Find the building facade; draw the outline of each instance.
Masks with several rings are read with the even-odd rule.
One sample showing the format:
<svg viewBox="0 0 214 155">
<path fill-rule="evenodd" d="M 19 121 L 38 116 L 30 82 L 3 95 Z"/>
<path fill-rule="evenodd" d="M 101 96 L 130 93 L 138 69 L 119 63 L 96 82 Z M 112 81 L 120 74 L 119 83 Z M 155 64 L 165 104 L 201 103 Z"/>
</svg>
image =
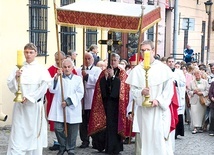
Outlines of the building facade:
<svg viewBox="0 0 214 155">
<path fill-rule="evenodd" d="M 44 0 L 23 0 L 21 1 L 7 0 L 8 1 L 0 0 L 0 51 L 1 55 L 0 60 L 1 73 L 0 82 L 0 110 L 9 116 L 6 122 L 0 122 L 0 126 L 9 125 L 11 124 L 14 94 L 11 93 L 7 87 L 6 81 L 9 74 L 16 64 L 17 54 L 17 50 L 23 50 L 24 45 L 29 42 L 33 42 L 37 45 L 39 54 L 37 60 L 48 68 L 50 66 L 54 63 L 54 54 L 58 49 L 57 45 L 56 28 L 54 9 L 54 5 L 52 1 Z M 143 39 L 150 39 L 157 43 L 157 53 L 161 56 L 169 56 L 175 53 L 178 59 L 182 56 L 185 44 L 189 43 L 196 53 L 199 53 L 204 56 L 204 60 L 206 60 L 207 30 L 208 16 L 205 11 L 204 1 L 200 0 L 188 0 L 190 1 L 180 0 L 178 3 L 178 30 L 174 31 L 174 8 L 170 6 L 172 1 L 168 0 L 111 0 L 112 2 L 131 3 L 160 6 L 161 8 L 161 21 L 143 33 Z M 83 29 L 79 27 L 62 27 L 58 26 L 59 48 L 66 53 L 69 50 L 75 50 L 78 54 L 76 64 L 79 67 L 83 62 L 82 58 L 85 51 L 92 44 L 97 44 L 98 40 L 103 39 L 107 39 L 107 30 L 93 29 L 86 29 L 85 39 L 83 36 Z M 123 46 L 119 47 L 114 47 L 114 50 L 120 54 L 122 58 L 128 59 L 129 53 L 136 49 L 138 36 L 131 34 L 115 32 L 113 38 L 123 40 Z M 210 34 L 210 49 L 209 62 L 212 62 L 214 57 L 214 34 L 214 19 L 212 15 L 213 29 Z M 99 52 L 99 56 L 103 59 L 105 59 L 107 55 L 107 46 L 98 44 Z M 60 0 L 55 2 L 57 7 L 73 3 L 76 0 Z M 176 42 L 177 46 L 176 51 L 173 51 L 174 33 L 177 32 L 177 38 Z M 185 28 L 185 22 L 188 22 L 189 26 L 187 30 Z"/>
</svg>

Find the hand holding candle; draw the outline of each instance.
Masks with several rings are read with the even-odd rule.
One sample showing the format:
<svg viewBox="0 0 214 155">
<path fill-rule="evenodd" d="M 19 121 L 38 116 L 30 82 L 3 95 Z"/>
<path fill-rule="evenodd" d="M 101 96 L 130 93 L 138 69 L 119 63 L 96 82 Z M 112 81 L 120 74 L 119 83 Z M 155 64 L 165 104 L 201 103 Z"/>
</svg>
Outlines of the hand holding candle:
<svg viewBox="0 0 214 155">
<path fill-rule="evenodd" d="M 144 68 L 146 68 L 150 67 L 150 51 L 146 50 L 144 53 Z"/>
<path fill-rule="evenodd" d="M 17 66 L 22 66 L 23 64 L 23 51 L 19 50 L 17 52 Z"/>
</svg>

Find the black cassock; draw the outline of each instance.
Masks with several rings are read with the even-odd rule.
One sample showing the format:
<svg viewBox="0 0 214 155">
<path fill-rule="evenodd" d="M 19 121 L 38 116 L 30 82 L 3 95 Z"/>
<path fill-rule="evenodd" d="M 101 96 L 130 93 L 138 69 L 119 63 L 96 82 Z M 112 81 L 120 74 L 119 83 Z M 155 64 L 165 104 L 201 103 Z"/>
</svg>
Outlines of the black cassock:
<svg viewBox="0 0 214 155">
<path fill-rule="evenodd" d="M 106 129 L 92 136 L 93 140 L 93 148 L 98 149 L 101 153 L 105 148 L 105 153 L 112 154 L 117 154 L 121 151 L 123 151 L 123 142 L 121 137 L 118 133 L 118 116 L 119 104 L 120 84 L 120 80 L 118 77 L 119 73 L 119 69 L 117 68 L 115 72 L 117 73 L 115 77 L 116 78 L 106 79 L 104 76 L 100 81 L 100 85 L 102 98 L 105 110 L 106 116 Z"/>
</svg>

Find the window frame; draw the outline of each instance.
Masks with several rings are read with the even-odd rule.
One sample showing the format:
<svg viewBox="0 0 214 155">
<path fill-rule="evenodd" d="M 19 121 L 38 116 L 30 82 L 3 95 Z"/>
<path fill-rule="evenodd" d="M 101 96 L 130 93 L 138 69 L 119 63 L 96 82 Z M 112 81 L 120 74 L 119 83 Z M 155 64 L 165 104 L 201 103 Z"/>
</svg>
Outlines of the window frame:
<svg viewBox="0 0 214 155">
<path fill-rule="evenodd" d="M 76 34 L 77 34 L 75 26 L 71 27 L 67 26 L 60 26 L 60 41 L 61 45 L 60 43 L 61 51 L 63 51 L 66 55 L 69 50 L 72 50 L 76 51 Z M 61 0 L 60 2 L 60 6 L 63 6 L 71 4 L 75 2 L 75 0 Z"/>
<path fill-rule="evenodd" d="M 154 41 L 154 26 L 150 28 L 147 30 L 147 39 L 152 40 L 150 41 Z"/>
<path fill-rule="evenodd" d="M 47 44 L 48 28 L 48 0 L 29 0 L 29 5 L 28 3 L 29 11 L 29 30 L 27 30 L 29 33 L 29 42 L 30 42 L 34 43 L 37 47 L 37 56 L 47 56 Z"/>
<path fill-rule="evenodd" d="M 85 32 L 86 34 L 86 49 L 90 49 L 89 48 L 92 44 L 96 44 L 97 46 L 97 36 L 98 32 L 97 29 L 91 29 L 87 28 Z"/>
<path fill-rule="evenodd" d="M 154 0 L 148 0 L 147 3 L 149 5 L 154 5 Z"/>
</svg>

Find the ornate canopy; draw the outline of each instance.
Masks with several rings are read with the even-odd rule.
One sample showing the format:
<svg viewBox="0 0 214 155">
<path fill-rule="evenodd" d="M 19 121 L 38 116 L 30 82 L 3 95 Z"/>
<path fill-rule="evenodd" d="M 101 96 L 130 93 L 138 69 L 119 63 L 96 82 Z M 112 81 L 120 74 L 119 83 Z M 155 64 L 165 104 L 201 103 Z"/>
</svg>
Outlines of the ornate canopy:
<svg viewBox="0 0 214 155">
<path fill-rule="evenodd" d="M 93 1 L 86 0 L 88 1 L 81 1 L 70 4 L 62 7 L 58 7 L 56 10 L 57 16 L 56 20 L 58 25 L 67 26 L 83 26 L 89 28 L 107 29 L 107 30 L 123 32 L 135 33 L 139 31 L 140 24 L 142 21 L 141 32 L 142 32 L 148 29 L 161 20 L 160 7 L 157 7 L 149 5 L 145 5 L 143 6 L 139 4 L 120 3 L 118 2 L 98 1 L 93 0 Z M 143 9 L 143 14 L 142 12 Z"/>
</svg>

